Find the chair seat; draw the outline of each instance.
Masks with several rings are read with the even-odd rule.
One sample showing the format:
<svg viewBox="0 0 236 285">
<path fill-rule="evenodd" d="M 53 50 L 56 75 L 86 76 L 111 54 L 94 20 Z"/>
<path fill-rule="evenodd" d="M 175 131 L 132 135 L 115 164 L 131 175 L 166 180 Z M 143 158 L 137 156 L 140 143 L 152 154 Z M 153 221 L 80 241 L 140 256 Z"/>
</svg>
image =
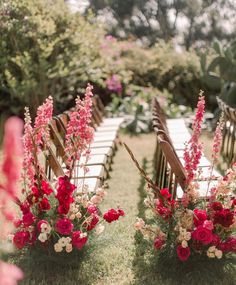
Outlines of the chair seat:
<svg viewBox="0 0 236 285">
<path fill-rule="evenodd" d="M 86 185 L 88 187 L 88 191 L 91 192 L 95 192 L 97 188 L 101 186 L 101 180 L 96 178 L 72 178 L 71 181 L 75 186 L 77 186 L 76 192 L 82 192 L 83 185 Z"/>
<path fill-rule="evenodd" d="M 102 122 L 103 125 L 121 125 L 119 124 L 123 123 L 124 119 L 123 117 L 117 117 L 115 118 L 104 118 Z"/>
<path fill-rule="evenodd" d="M 105 170 L 103 165 L 93 165 L 91 166 L 87 166 L 88 168 L 88 172 L 86 173 L 84 173 L 84 169 L 79 166 L 76 167 L 75 171 L 74 178 L 81 178 L 85 177 L 90 178 L 94 178 L 103 179 L 105 174 Z"/>
<path fill-rule="evenodd" d="M 112 141 L 109 141 L 105 142 L 94 142 L 91 144 L 91 148 L 99 148 L 110 147 L 112 150 L 115 146 L 115 143 Z"/>
<path fill-rule="evenodd" d="M 108 136 L 94 136 L 94 140 L 92 141 L 97 142 L 114 142 L 116 140 L 116 136 L 110 135 L 106 135 Z"/>
</svg>

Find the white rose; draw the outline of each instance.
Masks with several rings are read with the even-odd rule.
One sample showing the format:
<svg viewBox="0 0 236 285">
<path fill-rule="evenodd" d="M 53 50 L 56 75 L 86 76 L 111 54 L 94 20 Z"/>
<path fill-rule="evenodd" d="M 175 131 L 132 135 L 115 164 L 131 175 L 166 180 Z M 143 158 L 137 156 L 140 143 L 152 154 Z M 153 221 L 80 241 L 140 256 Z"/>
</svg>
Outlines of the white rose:
<svg viewBox="0 0 236 285">
<path fill-rule="evenodd" d="M 61 252 L 63 249 L 59 243 L 55 243 L 57 244 L 54 244 L 54 250 L 57 252 Z"/>
<path fill-rule="evenodd" d="M 215 256 L 219 259 L 221 259 L 223 254 L 221 250 L 216 250 L 215 252 Z"/>
<path fill-rule="evenodd" d="M 43 243 L 47 240 L 47 236 L 46 233 L 40 233 L 38 237 L 39 240 Z"/>
<path fill-rule="evenodd" d="M 69 253 L 73 250 L 72 244 L 67 244 L 66 247 L 66 252 Z"/>
<path fill-rule="evenodd" d="M 187 248 L 188 246 L 188 244 L 186 240 L 183 240 L 181 244 L 183 248 Z"/>
</svg>

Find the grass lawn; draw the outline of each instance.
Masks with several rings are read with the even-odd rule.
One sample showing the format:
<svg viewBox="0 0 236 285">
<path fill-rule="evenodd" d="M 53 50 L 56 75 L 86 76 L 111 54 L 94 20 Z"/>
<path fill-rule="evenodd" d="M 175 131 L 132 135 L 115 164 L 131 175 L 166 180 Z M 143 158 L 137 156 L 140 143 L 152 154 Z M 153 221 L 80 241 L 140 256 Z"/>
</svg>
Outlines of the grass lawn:
<svg viewBox="0 0 236 285">
<path fill-rule="evenodd" d="M 90 243 L 87 248 L 83 260 L 73 265 L 68 264 L 68 261 L 61 265 L 44 260 L 39 264 L 35 264 L 35 257 L 18 262 L 25 273 L 24 281 L 20 284 L 39 285 L 51 284 L 56 285 L 94 284 L 98 285 L 123 284 L 157 284 L 155 281 L 156 277 L 154 272 L 150 271 L 148 263 L 145 259 L 149 253 L 141 241 L 139 236 L 135 231 L 133 227 L 136 217 L 144 215 L 143 208 L 143 204 L 141 196 L 143 195 L 144 184 L 124 147 L 120 147 L 114 159 L 113 169 L 110 173 L 111 177 L 108 181 L 109 187 L 108 194 L 102 205 L 102 209 L 107 209 L 119 205 L 124 209 L 126 216 L 119 221 L 106 226 L 105 232 L 99 237 L 94 239 L 93 245 Z M 151 170 L 153 156 L 155 145 L 155 138 L 154 133 L 137 137 L 130 137 L 122 134 L 121 138 L 130 146 L 137 158 L 141 163 L 145 160 Z"/>
</svg>

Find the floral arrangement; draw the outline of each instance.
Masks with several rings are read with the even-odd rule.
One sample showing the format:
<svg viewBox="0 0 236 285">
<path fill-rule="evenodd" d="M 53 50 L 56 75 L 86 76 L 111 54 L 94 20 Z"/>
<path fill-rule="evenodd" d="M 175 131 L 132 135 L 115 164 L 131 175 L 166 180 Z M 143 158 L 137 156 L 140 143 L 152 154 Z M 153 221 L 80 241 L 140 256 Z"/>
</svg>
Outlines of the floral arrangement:
<svg viewBox="0 0 236 285">
<path fill-rule="evenodd" d="M 141 174 L 146 180 L 148 185 L 144 202 L 150 213 L 150 209 L 153 218 L 146 222 L 141 218 L 138 218 L 134 226 L 137 231 L 141 232 L 144 237 L 151 241 L 156 252 L 161 257 L 159 260 L 159 268 L 166 272 L 172 269 L 173 279 L 184 267 L 192 269 L 187 273 L 191 275 L 191 271 L 196 269 L 196 261 L 200 260 L 203 265 L 203 260 L 209 264 L 212 260 L 229 260 L 236 251 L 236 237 L 235 233 L 236 225 L 235 212 L 236 201 L 235 197 L 236 181 L 236 163 L 227 171 L 225 176 L 218 178 L 216 185 L 212 188 L 211 181 L 217 178 L 212 175 L 213 167 L 216 162 L 220 147 L 222 135 L 223 120 L 222 118 L 218 124 L 215 134 L 212 152 L 212 165 L 209 171 L 209 177 L 205 178 L 207 182 L 206 192 L 203 198 L 199 196 L 199 185 L 194 179 L 198 178 L 201 174 L 198 169 L 198 165 L 202 154 L 202 145 L 199 141 L 205 106 L 204 96 L 200 94 L 196 115 L 193 125 L 193 132 L 190 140 L 186 145 L 184 155 L 187 178 L 188 183 L 182 199 L 177 199 L 171 194 L 167 188 L 159 189 L 156 185 L 139 165 L 129 148 L 125 145 Z M 218 269 L 214 269 L 215 275 Z M 193 268 L 188 265 L 194 264 Z M 170 264 L 174 264 L 172 268 Z"/>
<path fill-rule="evenodd" d="M 38 108 L 37 114 L 34 125 L 32 126 L 28 108 L 26 108 L 23 144 L 24 153 L 22 178 L 23 184 L 23 188 L 22 193 L 23 199 L 18 199 L 17 203 L 22 214 L 20 218 L 15 220 L 16 231 L 13 238 L 13 243 L 17 249 L 22 249 L 26 247 L 45 249 L 53 249 L 55 253 L 63 252 L 70 253 L 70 252 L 82 249 L 88 240 L 90 233 L 94 230 L 97 235 L 103 231 L 104 227 L 101 223 L 103 220 L 109 223 L 119 219 L 120 216 L 124 216 L 124 212 L 121 208 L 115 209 L 110 209 L 102 215 L 98 206 L 102 201 L 106 193 L 104 187 L 98 188 L 95 192 L 91 193 L 86 184 L 86 179 L 81 179 L 77 187 L 70 181 L 74 177 L 75 167 L 81 167 L 85 174 L 88 170 L 85 164 L 79 164 L 80 158 L 85 157 L 86 163 L 89 159 L 90 155 L 90 145 L 93 140 L 94 129 L 91 127 L 92 105 L 92 86 L 88 84 L 84 99 L 77 98 L 75 110 L 71 112 L 65 139 L 66 161 L 66 172 L 64 176 L 60 177 L 53 183 L 48 180 L 44 168 L 40 163 L 39 156 L 46 149 L 49 142 L 49 133 L 48 124 L 52 118 L 53 108 L 53 101 L 50 96 L 43 105 Z"/>
<path fill-rule="evenodd" d="M 15 117 L 11 117 L 6 121 L 5 126 L 3 145 L 2 154 L 3 152 L 3 158 L 1 166 L 0 177 L 0 225 L 1 229 L 0 236 L 0 284 L 16 285 L 18 281 L 23 278 L 23 273 L 19 268 L 12 264 L 7 263 L 2 260 L 3 255 L 9 253 L 13 251 L 12 245 L 8 238 L 12 230 L 13 226 L 14 217 L 16 213 L 15 204 L 14 204 L 16 197 L 18 194 L 18 184 L 20 176 L 20 171 L 22 164 L 21 157 L 22 159 L 22 146 L 21 139 L 23 127 L 23 123 L 19 118 Z"/>
</svg>

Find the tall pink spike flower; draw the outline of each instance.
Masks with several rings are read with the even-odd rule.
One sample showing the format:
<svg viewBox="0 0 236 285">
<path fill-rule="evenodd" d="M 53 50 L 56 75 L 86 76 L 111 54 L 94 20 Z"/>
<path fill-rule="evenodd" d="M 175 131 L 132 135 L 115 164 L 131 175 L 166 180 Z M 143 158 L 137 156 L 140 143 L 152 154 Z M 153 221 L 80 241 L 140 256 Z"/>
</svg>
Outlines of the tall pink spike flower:
<svg viewBox="0 0 236 285">
<path fill-rule="evenodd" d="M 89 148 L 89 146 L 93 140 L 94 133 L 94 129 L 90 126 L 92 114 L 92 98 L 93 94 L 92 91 L 93 87 L 89 84 L 88 84 L 86 89 L 84 101 L 77 97 L 75 111 L 71 112 L 70 116 L 70 120 L 67 127 L 66 139 L 65 143 L 66 147 L 65 150 L 68 155 L 67 164 L 70 170 L 69 176 L 71 177 L 74 166 L 76 160 L 80 160 L 82 153 L 86 153 Z"/>
<path fill-rule="evenodd" d="M 24 154 L 23 161 L 23 167 L 22 178 L 26 186 L 29 182 L 29 186 L 33 186 L 33 183 L 35 174 L 35 170 L 33 166 L 34 158 L 34 144 L 33 140 L 34 134 L 33 129 L 31 123 L 31 119 L 28 107 L 25 107 L 25 122 L 24 126 L 23 147 Z"/>
<path fill-rule="evenodd" d="M 191 138 L 186 145 L 184 152 L 185 169 L 187 174 L 187 183 L 189 183 L 193 180 L 195 172 L 196 171 L 202 155 L 202 145 L 199 141 L 199 137 L 200 137 L 205 109 L 205 99 L 203 95 L 203 94 L 202 90 L 199 95 L 199 101 L 198 99 L 197 109 L 194 121 L 192 128 L 193 128 L 193 132 Z"/>
<path fill-rule="evenodd" d="M 41 146 L 49 140 L 49 129 L 48 125 L 49 123 L 52 118 L 53 112 L 53 98 L 50 96 L 49 96 L 42 105 L 38 107 L 37 111 L 37 115 L 35 121 L 34 127 L 35 135 L 35 142 L 37 146 Z"/>
<path fill-rule="evenodd" d="M 216 128 L 213 141 L 212 152 L 212 164 L 215 165 L 213 164 L 217 163 L 218 156 L 219 154 L 222 141 L 222 132 L 224 127 L 225 121 L 224 123 L 224 118 L 223 114 L 222 114 Z"/>
</svg>

